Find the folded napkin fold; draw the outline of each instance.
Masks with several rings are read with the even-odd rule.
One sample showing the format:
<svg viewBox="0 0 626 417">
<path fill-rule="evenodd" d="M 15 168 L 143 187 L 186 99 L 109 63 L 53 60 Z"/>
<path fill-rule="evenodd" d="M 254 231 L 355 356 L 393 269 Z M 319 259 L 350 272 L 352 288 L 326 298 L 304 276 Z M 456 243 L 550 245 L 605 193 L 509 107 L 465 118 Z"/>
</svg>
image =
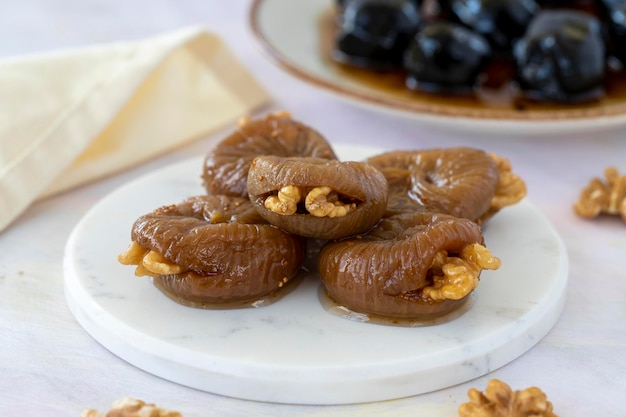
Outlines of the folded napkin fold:
<svg viewBox="0 0 626 417">
<path fill-rule="evenodd" d="M 235 58 L 219 37 L 197 28 L 191 28 L 148 39 L 0 61 L 0 232 L 35 200 L 122 170 L 223 127 L 268 101 L 267 93 Z"/>
</svg>

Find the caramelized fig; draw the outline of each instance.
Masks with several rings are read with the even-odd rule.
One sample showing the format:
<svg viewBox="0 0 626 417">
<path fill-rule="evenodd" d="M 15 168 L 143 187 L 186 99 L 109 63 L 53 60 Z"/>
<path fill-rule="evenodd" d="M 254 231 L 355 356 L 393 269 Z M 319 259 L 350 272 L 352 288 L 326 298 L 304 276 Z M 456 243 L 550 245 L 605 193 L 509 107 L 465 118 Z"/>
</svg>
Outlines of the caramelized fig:
<svg viewBox="0 0 626 417">
<path fill-rule="evenodd" d="M 514 54 L 519 82 L 524 92 L 530 99 L 563 102 L 579 102 L 597 99 L 604 93 L 603 84 L 605 76 L 606 51 L 599 20 L 595 17 L 583 12 L 572 10 L 544 10 L 537 15 L 528 28 L 526 34 L 514 47 Z"/>
<path fill-rule="evenodd" d="M 255 157 L 261 155 L 296 156 L 337 159 L 331 146 L 319 132 L 293 119 L 286 113 L 281 113 L 271 114 L 264 118 L 255 120 L 243 120 L 236 131 L 224 139 L 206 155 L 202 175 L 204 186 L 208 194 L 223 194 L 244 197 L 248 196 L 246 181 L 250 164 Z"/>
<path fill-rule="evenodd" d="M 391 214 L 411 211 L 438 212 L 472 220 L 477 220 L 489 210 L 499 182 L 499 173 L 497 163 L 485 151 L 464 147 L 435 149 L 417 151 L 392 151 L 371 157 L 365 161 L 379 169 L 386 177 L 390 186 L 387 214 Z"/>
<path fill-rule="evenodd" d="M 424 26 L 414 37 L 405 51 L 403 63 L 407 73 L 406 85 L 409 89 L 431 92 L 456 93 L 467 93 L 472 91 L 476 83 L 476 79 L 486 66 L 491 55 L 491 48 L 484 38 L 466 28 L 456 24 L 447 22 L 436 22 Z"/>
<path fill-rule="evenodd" d="M 304 259 L 305 243 L 303 238 L 290 234 L 267 223 L 259 217 L 247 198 L 211 195 L 192 197 L 176 205 L 165 206 L 138 218 L 133 225 L 131 234 L 132 244 L 118 259 L 122 264 L 137 265 L 136 274 L 152 276 L 156 286 L 173 299 L 181 303 L 197 307 L 206 307 L 215 304 L 256 301 L 279 290 L 297 275 Z"/>
<path fill-rule="evenodd" d="M 339 62 L 361 67 L 381 69 L 399 68 L 402 64 L 403 53 L 409 41 L 418 28 L 421 22 L 419 9 L 414 0 L 352 0 L 345 3 L 340 16 L 340 27 L 337 37 L 333 58 Z"/>
<path fill-rule="evenodd" d="M 335 239 L 367 231 L 383 216 L 387 202 L 387 182 L 382 173 L 370 165 L 360 162 L 347 162 L 314 158 L 306 158 L 267 156 L 260 156 L 255 158 L 249 170 L 248 181 L 249 198 L 262 216 L 270 223 L 292 233 L 307 237 L 322 239 Z"/>
<path fill-rule="evenodd" d="M 440 214 L 414 212 L 396 215 L 382 219 L 369 233 L 352 238 L 328 242 L 321 250 L 318 259 L 318 268 L 324 286 L 329 296 L 337 303 L 357 312 L 386 317 L 421 319 L 431 319 L 448 313 L 460 307 L 476 286 L 480 269 L 495 269 L 500 266 L 498 258 L 492 258 L 485 252 L 481 268 L 474 268 L 473 282 L 461 285 L 455 296 L 433 299 L 428 291 L 434 286 L 437 276 L 445 274 L 446 263 L 472 245 L 477 244 L 482 248 L 483 238 L 479 225 L 469 220 Z M 438 261 L 443 255 L 444 261 Z M 492 262 L 492 267 L 486 264 Z"/>
</svg>

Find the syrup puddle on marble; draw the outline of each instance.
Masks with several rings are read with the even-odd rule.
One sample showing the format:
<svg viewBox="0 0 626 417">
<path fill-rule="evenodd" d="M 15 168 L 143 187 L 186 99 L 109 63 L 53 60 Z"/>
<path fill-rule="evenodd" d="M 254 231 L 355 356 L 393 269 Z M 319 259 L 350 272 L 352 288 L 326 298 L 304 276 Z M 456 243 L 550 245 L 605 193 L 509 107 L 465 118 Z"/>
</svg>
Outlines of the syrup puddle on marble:
<svg viewBox="0 0 626 417">
<path fill-rule="evenodd" d="M 473 293 L 468 296 L 463 304 L 455 310 L 436 318 L 424 319 L 414 319 L 392 318 L 357 312 L 335 302 L 327 293 L 323 285 L 320 285 L 318 289 L 318 297 L 321 304 L 326 311 L 331 314 L 348 320 L 365 323 L 401 327 L 425 327 L 439 325 L 455 320 L 471 309 L 475 302 L 475 297 Z"/>
</svg>

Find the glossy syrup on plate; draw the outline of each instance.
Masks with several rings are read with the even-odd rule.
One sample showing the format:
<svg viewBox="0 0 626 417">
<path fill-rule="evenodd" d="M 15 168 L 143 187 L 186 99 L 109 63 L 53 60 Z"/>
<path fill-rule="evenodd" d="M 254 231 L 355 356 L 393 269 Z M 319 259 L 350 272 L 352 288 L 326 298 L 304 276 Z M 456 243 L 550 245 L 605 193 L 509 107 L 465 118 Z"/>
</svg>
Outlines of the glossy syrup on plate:
<svg viewBox="0 0 626 417">
<path fill-rule="evenodd" d="M 534 101 L 524 98 L 515 83 L 513 62 L 506 60 L 493 60 L 480 78 L 479 84 L 473 94 L 459 95 L 421 92 L 409 89 L 405 84 L 406 72 L 402 70 L 380 71 L 346 65 L 333 60 L 332 56 L 337 30 L 337 11 L 333 6 L 321 14 L 318 22 L 320 37 L 320 53 L 327 66 L 339 76 L 348 80 L 365 91 L 373 92 L 383 101 L 392 101 L 401 106 L 451 115 L 469 115 L 481 117 L 534 118 L 538 119 L 559 117 L 585 117 L 623 113 L 626 100 L 626 73 L 612 70 L 607 71 L 605 82 L 605 94 L 599 100 L 582 103 L 568 103 L 564 104 Z"/>
<path fill-rule="evenodd" d="M 304 279 L 306 275 L 306 271 L 302 271 L 293 278 L 289 280 L 277 290 L 273 291 L 265 296 L 245 301 L 233 301 L 218 303 L 193 301 L 184 298 L 171 291 L 159 278 L 150 278 L 154 286 L 162 292 L 165 296 L 178 303 L 185 306 L 199 309 L 214 310 L 226 310 L 246 308 L 259 308 L 268 306 L 278 301 L 296 289 Z"/>
<path fill-rule="evenodd" d="M 328 294 L 323 285 L 320 285 L 318 289 L 318 298 L 321 305 L 327 313 L 345 319 L 358 322 L 373 324 L 402 327 L 423 327 L 439 325 L 452 321 L 460 317 L 472 307 L 475 302 L 475 297 L 473 293 L 468 295 L 461 305 L 453 311 L 434 318 L 430 317 L 425 319 L 415 318 L 397 318 L 385 317 L 372 314 L 355 311 L 334 301 Z"/>
</svg>

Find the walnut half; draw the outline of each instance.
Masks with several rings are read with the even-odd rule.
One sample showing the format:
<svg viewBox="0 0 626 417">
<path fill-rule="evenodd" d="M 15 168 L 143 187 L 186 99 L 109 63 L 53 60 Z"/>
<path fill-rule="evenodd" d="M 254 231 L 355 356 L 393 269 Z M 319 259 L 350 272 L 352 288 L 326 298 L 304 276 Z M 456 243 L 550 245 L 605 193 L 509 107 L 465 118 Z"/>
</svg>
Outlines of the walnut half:
<svg viewBox="0 0 626 417">
<path fill-rule="evenodd" d="M 558 417 L 553 412 L 553 406 L 547 399 L 546 394 L 536 387 L 532 387 L 518 391 L 514 391 L 505 383 L 496 379 L 492 379 L 488 383 L 484 393 L 472 387 L 468 392 L 469 402 L 461 405 L 458 410 L 460 417 Z"/>
<path fill-rule="evenodd" d="M 626 222 L 626 175 L 619 176 L 617 168 L 613 167 L 607 167 L 604 172 L 606 181 L 603 181 L 599 178 L 593 178 L 585 188 L 581 192 L 579 199 L 574 205 L 574 210 L 579 216 L 587 218 L 593 218 L 602 213 L 613 215 L 621 215 L 622 219 Z"/>
<path fill-rule="evenodd" d="M 449 257 L 446 251 L 442 251 L 437 254 L 431 267 L 437 270 L 441 270 L 441 274 L 435 274 L 433 277 L 433 285 L 425 287 L 422 291 L 425 296 L 437 301 L 441 301 L 447 299 L 458 300 L 466 296 L 478 286 L 480 273 L 483 269 L 496 270 L 501 266 L 501 260 L 493 255 L 487 248 L 477 243 L 466 245 L 458 256 Z"/>
<path fill-rule="evenodd" d="M 91 409 L 84 411 L 81 415 L 81 417 L 183 417 L 179 412 L 166 410 L 158 407 L 153 404 L 147 404 L 141 400 L 130 398 L 123 398 L 113 403 L 110 410 L 105 414 L 99 412 Z"/>
<path fill-rule="evenodd" d="M 499 174 L 499 181 L 496 190 L 496 192 L 491 202 L 491 211 L 497 211 L 507 206 L 510 206 L 515 204 L 522 200 L 527 194 L 526 184 L 519 176 L 512 172 L 512 167 L 510 161 L 506 158 L 491 153 L 490 156 L 497 165 Z"/>
<path fill-rule="evenodd" d="M 136 241 L 132 241 L 128 248 L 118 256 L 118 261 L 124 265 L 137 265 L 135 272 L 135 276 L 150 276 L 154 277 L 162 275 L 167 275 L 180 274 L 187 271 L 185 268 L 170 261 L 158 253 L 154 251 L 141 247 Z"/>
<path fill-rule="evenodd" d="M 265 208 L 275 213 L 283 215 L 292 215 L 297 212 L 299 204 L 304 200 L 306 211 L 310 214 L 316 217 L 343 217 L 356 208 L 356 203 L 350 202 L 343 202 L 337 193 L 327 186 L 323 186 L 310 188 L 288 185 L 281 188 L 275 196 L 270 196 L 265 199 L 264 204 Z"/>
</svg>

